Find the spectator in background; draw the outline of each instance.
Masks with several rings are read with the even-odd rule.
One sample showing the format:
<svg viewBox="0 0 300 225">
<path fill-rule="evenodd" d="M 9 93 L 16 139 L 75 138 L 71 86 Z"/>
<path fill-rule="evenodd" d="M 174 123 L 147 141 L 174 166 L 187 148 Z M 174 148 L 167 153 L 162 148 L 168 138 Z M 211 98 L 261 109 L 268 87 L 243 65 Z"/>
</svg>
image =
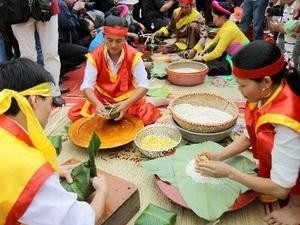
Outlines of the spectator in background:
<svg viewBox="0 0 300 225">
<path fill-rule="evenodd" d="M 125 18 L 128 25 L 128 29 L 127 38 L 128 43 L 132 45 L 133 43 L 138 41 L 139 39 L 138 33 L 144 31 L 145 29 L 145 28 L 142 24 L 138 22 L 133 19 L 131 13 L 130 15 L 130 10 L 128 6 L 123 4 L 120 4 L 110 9 L 108 13 L 107 11 L 107 16 L 112 15 Z"/>
<path fill-rule="evenodd" d="M 194 5 L 193 0 L 180 0 L 180 4 L 178 8 L 174 11 L 170 21 L 169 25 L 163 27 L 154 33 L 153 37 L 158 37 L 163 36 L 168 37 L 174 34 L 176 38 L 176 42 L 173 44 L 164 46 L 162 50 L 163 53 L 171 53 L 181 51 L 190 52 L 189 49 L 195 49 L 195 51 L 201 51 L 204 45 L 207 35 L 205 23 L 205 19 L 203 17 L 193 6 Z"/>
<path fill-rule="evenodd" d="M 79 40 L 79 37 L 77 29 L 79 25 L 79 11 L 85 10 L 85 3 L 80 1 L 72 0 L 58 0 L 60 11 L 58 18 L 59 40 L 58 47 L 58 51 L 61 61 L 61 72 L 62 76 L 69 71 L 73 70 L 78 65 L 85 61 L 85 55 L 88 51 L 86 47 L 78 44 Z"/>
<path fill-rule="evenodd" d="M 133 16 L 133 13 L 134 5 L 138 3 L 140 1 L 138 0 L 119 0 L 118 4 L 121 5 L 125 5 L 128 7 L 128 11 L 126 15 L 125 16 L 126 20 L 128 24 L 129 32 L 135 33 L 144 32 L 146 29 L 144 25 L 136 20 Z"/>
<path fill-rule="evenodd" d="M 142 13 L 143 23 L 148 31 L 154 32 L 165 26 L 169 24 L 170 20 L 168 16 L 168 12 L 176 2 L 176 0 L 166 0 L 168 1 L 160 0 L 142 0 L 141 5 L 142 3 Z"/>
<path fill-rule="evenodd" d="M 44 66 L 45 69 L 50 72 L 53 77 L 54 82 L 53 93 L 53 104 L 56 106 L 61 106 L 65 104 L 65 100 L 61 96 L 61 92 L 59 86 L 60 69 L 61 65 L 58 53 L 58 18 L 59 8 L 57 0 L 51 0 L 51 11 L 52 15 L 49 21 L 38 21 L 31 17 L 27 22 L 12 25 L 12 29 L 15 36 L 18 42 L 20 50 L 21 56 L 32 60 L 36 62 L 37 60 L 37 54 L 35 44 L 35 31 L 37 31 L 39 35 L 42 51 L 43 52 Z"/>
<path fill-rule="evenodd" d="M 214 23 L 219 29 L 216 36 L 212 41 L 208 43 L 203 52 L 198 53 L 194 59 L 205 62 L 209 68 L 208 75 L 231 75 L 231 57 L 238 53 L 239 50 L 245 45 L 249 43 L 249 41 L 242 31 L 240 30 L 234 22 L 230 20 L 230 16 L 234 11 L 234 5 L 228 2 L 224 2 L 212 1 L 212 14 Z"/>
<path fill-rule="evenodd" d="M 265 10 L 268 4 L 268 0 L 244 0 L 243 5 L 242 3 L 243 12 L 243 16 L 240 25 L 241 30 L 245 33 L 247 33 L 253 21 L 253 35 L 252 39 L 254 40 L 263 39 L 263 33 L 265 21 Z"/>
<path fill-rule="evenodd" d="M 282 39 L 283 46 L 282 53 L 283 51 L 286 60 L 292 60 L 292 55 L 296 40 L 296 37 L 286 33 L 284 27 L 288 21 L 294 20 L 293 19 L 293 10 L 296 3 L 296 1 L 294 0 L 281 0 L 281 4 L 284 4 L 283 8 L 283 12 L 282 16 L 280 20 L 277 20 L 278 16 L 274 17 L 276 18 L 271 17 L 269 23 L 269 27 L 271 32 L 277 32 L 283 35 L 283 41 Z M 280 40 L 280 36 L 279 34 L 278 40 Z"/>
</svg>

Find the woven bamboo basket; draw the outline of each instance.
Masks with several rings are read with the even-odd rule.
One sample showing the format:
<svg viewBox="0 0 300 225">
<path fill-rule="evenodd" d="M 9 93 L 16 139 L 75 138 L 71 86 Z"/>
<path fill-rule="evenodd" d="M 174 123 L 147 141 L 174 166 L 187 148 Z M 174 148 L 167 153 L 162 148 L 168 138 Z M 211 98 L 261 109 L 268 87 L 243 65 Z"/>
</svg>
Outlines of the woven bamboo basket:
<svg viewBox="0 0 300 225">
<path fill-rule="evenodd" d="M 235 104 L 220 96 L 214 94 L 208 93 L 195 93 L 191 94 L 188 94 L 180 96 L 172 100 L 169 107 L 173 117 L 177 124 L 188 131 L 206 133 L 210 133 L 223 131 L 229 128 L 234 126 L 237 120 L 239 112 L 238 108 Z M 192 104 L 190 105 L 209 107 L 221 110 L 228 113 L 232 115 L 232 119 L 225 121 L 221 123 L 199 123 L 187 120 L 179 116 L 177 112 L 174 109 L 175 106 L 179 104 L 184 104 L 188 104 Z"/>
</svg>

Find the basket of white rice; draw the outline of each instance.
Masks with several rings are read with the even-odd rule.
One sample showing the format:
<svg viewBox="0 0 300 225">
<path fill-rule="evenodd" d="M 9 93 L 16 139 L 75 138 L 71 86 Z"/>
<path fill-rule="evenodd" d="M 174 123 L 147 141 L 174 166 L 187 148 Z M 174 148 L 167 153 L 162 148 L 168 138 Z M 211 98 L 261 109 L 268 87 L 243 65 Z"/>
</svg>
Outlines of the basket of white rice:
<svg viewBox="0 0 300 225">
<path fill-rule="evenodd" d="M 144 127 L 141 131 L 140 130 L 137 134 L 134 140 L 134 142 L 140 152 L 144 155 L 150 158 L 155 158 L 159 157 L 164 156 L 174 150 L 174 149 L 181 141 L 181 134 L 175 127 L 162 124 L 155 124 Z"/>
<path fill-rule="evenodd" d="M 239 112 L 238 108 L 235 104 L 220 96 L 214 94 L 208 93 L 194 93 L 180 96 L 176 98 L 171 102 L 169 107 L 173 117 L 177 124 L 183 128 L 189 131 L 196 132 L 208 133 L 217 132 L 223 131 L 229 128 L 234 126 L 237 120 Z"/>
</svg>

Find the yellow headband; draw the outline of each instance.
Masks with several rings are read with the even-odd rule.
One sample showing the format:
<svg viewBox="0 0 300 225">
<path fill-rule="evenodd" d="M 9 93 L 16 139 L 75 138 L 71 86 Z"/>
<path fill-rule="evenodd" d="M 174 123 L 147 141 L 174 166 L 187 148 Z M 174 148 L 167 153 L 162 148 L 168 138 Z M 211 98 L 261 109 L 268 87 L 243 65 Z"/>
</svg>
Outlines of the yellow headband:
<svg viewBox="0 0 300 225">
<path fill-rule="evenodd" d="M 46 160 L 50 163 L 53 169 L 57 170 L 58 168 L 56 156 L 56 152 L 53 146 L 49 140 L 46 136 L 38 120 L 33 111 L 33 110 L 25 96 L 34 95 L 40 96 L 47 97 L 51 96 L 51 88 L 50 83 L 43 83 L 28 89 L 21 92 L 13 91 L 15 90 L 5 89 L 0 92 L 0 115 L 4 114 L 10 107 L 12 98 L 16 100 L 19 107 L 21 111 L 25 116 L 27 121 L 27 127 L 29 136 L 34 147 L 41 151 L 41 153 L 45 156 Z"/>
</svg>

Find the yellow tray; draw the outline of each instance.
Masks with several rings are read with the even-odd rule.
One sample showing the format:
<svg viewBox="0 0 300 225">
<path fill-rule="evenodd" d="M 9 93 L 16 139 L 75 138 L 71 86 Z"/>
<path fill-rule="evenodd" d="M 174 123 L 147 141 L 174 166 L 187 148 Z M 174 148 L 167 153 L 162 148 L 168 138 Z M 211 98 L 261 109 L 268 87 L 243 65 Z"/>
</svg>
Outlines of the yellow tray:
<svg viewBox="0 0 300 225">
<path fill-rule="evenodd" d="M 101 141 L 100 149 L 106 149 L 118 147 L 126 144 L 134 140 L 135 136 L 144 126 L 142 120 L 132 116 L 126 115 L 121 121 L 108 120 L 97 116 L 93 118 L 82 118 L 74 122 L 70 127 L 68 132 L 71 141 L 75 144 L 83 148 L 87 148 L 92 135 L 94 130 L 99 137 Z"/>
</svg>

